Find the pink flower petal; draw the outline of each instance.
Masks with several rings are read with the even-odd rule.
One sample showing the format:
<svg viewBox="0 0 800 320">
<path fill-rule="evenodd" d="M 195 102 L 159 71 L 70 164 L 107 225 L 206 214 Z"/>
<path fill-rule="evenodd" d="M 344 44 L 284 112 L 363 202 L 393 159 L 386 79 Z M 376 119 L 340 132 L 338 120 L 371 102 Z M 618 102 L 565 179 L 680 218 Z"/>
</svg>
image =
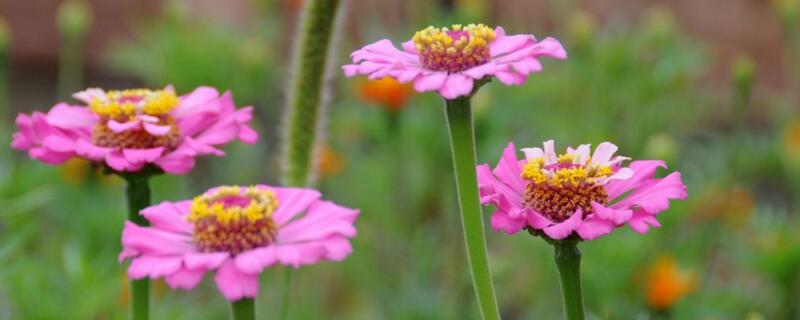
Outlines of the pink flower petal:
<svg viewBox="0 0 800 320">
<path fill-rule="evenodd" d="M 75 151 L 78 155 L 88 159 L 96 161 L 103 160 L 109 153 L 113 151 L 113 148 L 100 147 L 93 144 L 83 139 L 78 139 L 75 146 Z"/>
<path fill-rule="evenodd" d="M 213 252 L 209 253 L 186 253 L 183 257 L 183 262 L 187 268 L 192 269 L 202 269 L 211 270 L 219 268 L 230 256 L 230 254 L 226 252 Z"/>
<path fill-rule="evenodd" d="M 531 209 L 527 209 L 526 214 L 528 225 L 536 229 L 544 229 L 551 226 L 555 224 L 554 222 L 543 216 L 537 211 Z"/>
<path fill-rule="evenodd" d="M 668 167 L 663 161 L 649 160 L 643 161 L 634 161 L 630 163 L 629 167 L 634 173 L 630 179 L 609 181 L 604 187 L 609 195 L 609 199 L 615 199 L 621 195 L 640 185 L 653 177 L 659 167 L 664 168 Z"/>
<path fill-rule="evenodd" d="M 97 122 L 99 118 L 85 107 L 71 106 L 65 103 L 59 103 L 52 108 L 47 114 L 47 122 L 51 125 L 63 129 L 71 129 L 92 128 Z"/>
<path fill-rule="evenodd" d="M 525 183 L 521 176 L 522 170 L 517 158 L 515 145 L 513 143 L 509 143 L 503 151 L 503 154 L 497 165 L 492 172 L 498 179 L 512 188 L 516 192 L 520 194 L 524 193 L 525 189 Z"/>
<path fill-rule="evenodd" d="M 536 56 L 545 56 L 550 57 L 556 59 L 562 60 L 567 58 L 567 53 L 561 44 L 558 40 L 550 37 L 548 37 L 543 40 L 535 45 L 533 54 Z"/>
<path fill-rule="evenodd" d="M 69 153 L 74 152 L 76 145 L 76 141 L 65 136 L 61 135 L 48 135 L 43 141 L 42 146 L 51 151 L 62 153 Z"/>
<path fill-rule="evenodd" d="M 592 240 L 604 235 L 608 234 L 615 229 L 615 224 L 612 222 L 604 219 L 600 219 L 594 216 L 590 216 L 585 220 L 583 222 L 576 230 L 579 236 L 584 240 Z"/>
<path fill-rule="evenodd" d="M 177 175 L 189 173 L 195 164 L 195 152 L 187 147 L 179 148 L 172 152 L 165 155 L 154 162 L 156 164 L 167 173 Z"/>
<path fill-rule="evenodd" d="M 317 191 L 312 189 L 292 188 L 267 187 L 275 193 L 279 203 L 279 206 L 273 214 L 273 218 L 279 227 L 284 225 L 298 214 L 303 212 L 315 201 L 320 198 L 321 194 Z"/>
<path fill-rule="evenodd" d="M 508 234 L 513 234 L 521 230 L 525 227 L 526 223 L 526 218 L 524 217 L 512 218 L 503 212 L 495 212 L 491 217 L 491 225 L 493 229 L 504 232 Z"/>
<path fill-rule="evenodd" d="M 172 129 L 172 127 L 168 125 L 158 125 L 150 123 L 144 123 L 143 125 L 145 130 L 152 135 L 157 136 L 163 136 L 169 133 Z"/>
<path fill-rule="evenodd" d="M 622 224 L 626 222 L 631 218 L 633 213 L 632 210 L 626 209 L 615 209 L 606 207 L 596 202 L 592 201 L 591 203 L 592 209 L 595 215 L 599 218 L 607 220 L 612 221 L 617 224 Z"/>
<path fill-rule="evenodd" d="M 236 268 L 245 273 L 254 274 L 258 274 L 266 267 L 272 266 L 277 262 L 277 258 L 274 247 L 270 246 L 255 249 L 238 254 L 235 259 Z"/>
<path fill-rule="evenodd" d="M 150 223 L 153 227 L 171 232 L 187 234 L 191 234 L 194 226 L 183 218 L 178 211 L 174 202 L 164 201 L 157 205 L 148 207 L 142 210 L 141 213 Z"/>
<path fill-rule="evenodd" d="M 631 219 L 628 223 L 629 225 L 635 232 L 643 234 L 648 232 L 651 226 L 652 227 L 660 228 L 661 224 L 657 220 L 655 216 L 644 211 L 640 210 L 635 210 Z"/>
<path fill-rule="evenodd" d="M 453 99 L 471 94 L 473 87 L 473 80 L 470 78 L 460 73 L 453 73 L 448 76 L 444 84 L 440 87 L 438 91 L 440 95 L 446 99 Z"/>
<path fill-rule="evenodd" d="M 549 237 L 556 240 L 561 240 L 571 235 L 575 230 L 579 228 L 582 223 L 582 212 L 579 208 L 571 217 L 561 223 L 550 226 L 543 229 L 544 233 Z"/>
<path fill-rule="evenodd" d="M 495 73 L 495 75 L 500 82 L 507 85 L 521 85 L 525 83 L 528 78 L 524 75 L 510 71 L 500 71 Z"/>
<path fill-rule="evenodd" d="M 195 250 L 191 242 L 191 237 L 187 235 L 166 231 L 151 227 L 142 227 L 126 220 L 121 239 L 123 248 L 127 248 L 126 255 L 120 255 L 120 260 L 139 255 L 148 255 L 165 256 L 180 255 L 191 252 Z"/>
<path fill-rule="evenodd" d="M 155 279 L 170 275 L 178 271 L 181 266 L 181 258 L 178 256 L 159 256 L 147 255 L 133 258 L 127 272 L 129 278 L 134 279 L 141 279 L 147 277 Z"/>
<path fill-rule="evenodd" d="M 329 201 L 315 201 L 308 209 L 305 215 L 283 225 L 278 231 L 277 240 L 281 243 L 291 243 L 326 239 L 335 235 L 350 237 L 355 236 L 356 230 L 353 224 L 360 211 L 339 206 Z"/>
<path fill-rule="evenodd" d="M 181 97 L 179 106 L 172 110 L 171 115 L 177 118 L 184 118 L 193 115 L 218 112 L 220 108 L 220 103 L 218 99 L 219 93 L 215 88 L 209 87 L 198 87 L 192 92 Z"/>
<path fill-rule="evenodd" d="M 146 149 L 123 149 L 122 151 L 123 155 L 128 162 L 133 163 L 150 163 L 154 161 L 163 155 L 164 147 L 156 147 L 158 148 Z"/>
<path fill-rule="evenodd" d="M 133 120 L 123 123 L 121 123 L 115 120 L 109 120 L 106 124 L 113 132 L 118 133 L 126 131 L 137 128 L 139 128 L 140 124 L 140 120 Z"/>
<path fill-rule="evenodd" d="M 427 75 L 423 74 L 414 80 L 414 89 L 419 92 L 422 92 L 438 90 L 443 86 L 448 77 L 446 72 L 433 72 Z"/>
<path fill-rule="evenodd" d="M 618 149 L 617 145 L 607 142 L 603 142 L 597 146 L 593 155 L 591 159 L 592 164 L 599 165 L 607 165 L 611 158 Z"/>
<path fill-rule="evenodd" d="M 667 209 L 669 206 L 669 200 L 676 199 L 685 199 L 687 195 L 686 187 L 683 183 L 679 172 L 674 172 L 662 179 L 654 179 L 647 183 L 638 187 L 630 194 L 612 206 L 614 208 L 623 208 L 638 207 L 649 213 L 654 214 Z"/>
<path fill-rule="evenodd" d="M 202 280 L 205 273 L 205 270 L 200 269 L 196 270 L 182 268 L 170 275 L 165 278 L 166 283 L 173 289 L 179 289 L 188 290 L 192 289 L 198 285 Z"/>
<path fill-rule="evenodd" d="M 258 274 L 249 274 L 239 271 L 231 259 L 223 264 L 218 270 L 215 277 L 215 281 L 219 290 L 228 301 L 236 301 L 245 298 L 254 298 L 257 296 L 259 287 L 258 278 Z"/>
</svg>

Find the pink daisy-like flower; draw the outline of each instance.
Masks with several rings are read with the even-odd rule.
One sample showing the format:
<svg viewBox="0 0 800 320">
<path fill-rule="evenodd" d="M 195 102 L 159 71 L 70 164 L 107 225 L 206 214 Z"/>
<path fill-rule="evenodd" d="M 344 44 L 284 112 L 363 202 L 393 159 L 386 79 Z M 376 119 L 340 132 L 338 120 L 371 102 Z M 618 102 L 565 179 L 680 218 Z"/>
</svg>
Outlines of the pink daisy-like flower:
<svg viewBox="0 0 800 320">
<path fill-rule="evenodd" d="M 370 79 L 377 80 L 388 76 L 396 79 L 402 83 L 413 82 L 415 90 L 420 92 L 437 91 L 446 99 L 453 99 L 471 94 L 475 81 L 494 76 L 505 85 L 522 85 L 529 75 L 542 69 L 539 57 L 543 56 L 558 59 L 566 59 L 566 52 L 558 40 L 549 37 L 538 43 L 533 35 L 507 35 L 501 26 L 493 30 L 482 24 L 471 24 L 466 26 L 454 25 L 450 28 L 439 28 L 429 27 L 416 33 L 410 41 L 402 43 L 402 50 L 397 49 L 388 38 L 378 41 L 352 53 L 353 64 L 343 66 L 344 74 L 349 77 L 359 74 L 368 75 Z"/>
<path fill-rule="evenodd" d="M 14 133 L 11 146 L 15 149 L 27 151 L 30 157 L 48 164 L 61 164 L 74 157 L 78 157 L 103 164 L 118 172 L 136 172 L 150 163 L 169 173 L 176 174 L 188 173 L 193 167 L 197 156 L 212 154 L 220 156 L 225 153 L 215 147 L 238 139 L 247 143 L 255 143 L 259 135 L 248 126 L 252 116 L 252 107 L 236 109 L 231 93 L 226 91 L 222 96 L 215 88 L 201 87 L 184 96 L 178 97 L 170 86 L 162 90 L 137 89 L 108 92 L 95 88 L 76 93 L 74 97 L 87 105 L 56 104 L 48 113 L 19 114 L 16 119 L 18 132 Z"/>
<path fill-rule="evenodd" d="M 653 160 L 633 161 L 627 167 L 622 163 L 630 158 L 614 155 L 618 148 L 612 143 L 602 142 L 590 156 L 591 147 L 587 144 L 574 149 L 568 147 L 566 153 L 557 155 L 554 150 L 554 141 L 544 142 L 544 148 L 524 148 L 525 160 L 518 160 L 514 144 L 510 142 L 494 171 L 486 164 L 478 165 L 477 172 L 481 203 L 494 205 L 497 209 L 491 220 L 492 228 L 512 234 L 525 228 L 534 234 L 543 234 L 552 239 L 561 240 L 575 233 L 583 240 L 591 240 L 607 234 L 616 228 L 627 224 L 636 232 L 645 233 L 652 227 L 661 227 L 655 216 L 668 208 L 670 199 L 686 199 L 687 193 L 679 172 L 673 172 L 663 178 L 655 178 L 658 167 L 666 168 L 665 162 Z"/>
<path fill-rule="evenodd" d="M 354 223 L 359 211 L 334 204 L 320 199 L 320 193 L 314 189 L 284 188 L 259 185 L 250 187 L 226 186 L 215 188 L 191 200 L 176 202 L 165 202 L 142 210 L 141 214 L 151 223 L 151 227 L 142 227 L 130 222 L 126 223 L 122 237 L 123 250 L 119 257 L 120 261 L 131 259 L 127 274 L 131 279 L 154 278 L 165 278 L 167 284 L 174 289 L 192 289 L 200 282 L 206 272 L 215 272 L 215 282 L 226 299 L 230 301 L 256 297 L 258 292 L 258 276 L 264 268 L 277 264 L 295 267 L 314 264 L 322 260 L 341 261 L 353 251 L 348 239 L 356 235 Z"/>
</svg>

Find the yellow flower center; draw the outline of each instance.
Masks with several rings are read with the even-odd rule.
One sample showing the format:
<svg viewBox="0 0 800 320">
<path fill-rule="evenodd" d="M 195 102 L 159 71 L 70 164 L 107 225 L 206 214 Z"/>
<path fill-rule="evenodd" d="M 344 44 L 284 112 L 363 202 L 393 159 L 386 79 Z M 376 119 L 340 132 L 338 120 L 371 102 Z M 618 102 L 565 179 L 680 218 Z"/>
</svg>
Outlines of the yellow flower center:
<svg viewBox="0 0 800 320">
<path fill-rule="evenodd" d="M 89 104 L 89 109 L 94 113 L 100 116 L 102 120 L 94 128 L 92 134 L 94 144 L 103 147 L 109 147 L 139 149 L 162 147 L 173 149 L 177 146 L 180 140 L 180 133 L 174 119 L 168 114 L 181 103 L 174 90 L 128 89 L 126 90 L 114 90 L 106 92 L 105 97 L 94 97 Z M 140 126 L 133 129 L 115 133 L 107 124 L 110 119 L 122 123 L 136 120 L 136 116 L 149 116 L 152 124 L 160 126 L 169 126 L 170 130 L 165 135 L 152 135 Z"/>
<path fill-rule="evenodd" d="M 590 160 L 586 165 L 574 163 L 574 154 L 563 154 L 558 156 L 558 162 L 546 166 L 543 158 L 529 159 L 523 168 L 521 176 L 528 182 L 524 198 L 524 205 L 535 210 L 551 220 L 557 222 L 564 221 L 573 215 L 577 209 L 581 209 L 584 217 L 592 212 L 591 201 L 604 205 L 608 203 L 608 195 L 603 186 L 596 183 L 601 179 L 606 178 L 613 174 L 614 170 L 608 166 L 592 165 Z"/>
<path fill-rule="evenodd" d="M 223 186 L 211 192 L 194 198 L 187 218 L 193 225 L 192 240 L 201 252 L 228 252 L 235 254 L 251 249 L 268 245 L 274 241 L 277 233 L 277 227 L 272 217 L 273 213 L 279 204 L 273 191 L 255 187 Z"/>
<path fill-rule="evenodd" d="M 170 90 L 128 89 L 126 90 L 114 90 L 106 92 L 106 97 L 102 98 L 96 97 L 90 101 L 89 107 L 91 111 L 103 117 L 111 119 L 122 120 L 140 114 L 155 116 L 165 116 L 179 104 L 180 100 L 174 91 Z"/>
<path fill-rule="evenodd" d="M 429 27 L 417 32 L 412 39 L 415 46 L 420 55 L 422 65 L 426 68 L 431 70 L 452 72 L 460 72 L 476 66 L 484 64 L 490 60 L 489 44 L 496 39 L 494 30 L 482 24 L 470 24 L 466 26 L 454 25 L 449 29 Z"/>
</svg>

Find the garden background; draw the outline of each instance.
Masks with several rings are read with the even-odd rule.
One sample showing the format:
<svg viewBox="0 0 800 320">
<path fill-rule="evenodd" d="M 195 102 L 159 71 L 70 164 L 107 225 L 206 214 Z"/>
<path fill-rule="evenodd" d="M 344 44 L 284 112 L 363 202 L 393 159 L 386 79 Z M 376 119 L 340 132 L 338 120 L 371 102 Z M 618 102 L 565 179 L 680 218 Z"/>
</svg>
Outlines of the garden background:
<svg viewBox="0 0 800 320">
<path fill-rule="evenodd" d="M 583 245 L 583 281 L 588 314 L 594 319 L 800 319 L 800 27 L 800 0 L 637 1 L 629 0 L 566 1 L 460 0 L 438 1 L 350 0 L 336 46 L 337 66 L 348 62 L 348 52 L 382 38 L 404 40 L 423 27 L 475 22 L 504 26 L 509 32 L 558 37 L 570 56 L 566 61 L 545 61 L 545 71 L 533 75 L 522 88 L 487 84 L 473 100 L 479 163 L 492 162 L 510 140 L 521 146 L 535 146 L 554 137 L 561 146 L 612 141 L 620 146 L 620 153 L 637 159 L 666 159 L 672 170 L 682 171 L 690 196 L 659 216 L 663 227 L 639 236 L 627 228 Z M 227 157 L 199 159 L 198 166 L 188 177 L 160 176 L 153 180 L 155 202 L 187 198 L 218 184 L 278 183 L 279 142 L 293 36 L 302 0 L 28 1 L 0 0 L 0 144 L 9 146 L 15 113 L 44 110 L 82 88 L 162 87 L 171 83 L 182 93 L 202 84 L 233 91 L 238 105 L 255 105 L 256 127 L 263 137 L 255 147 L 237 143 L 226 148 Z M 352 256 L 341 263 L 326 263 L 294 273 L 291 319 L 478 319 L 478 313 L 466 265 L 441 102 L 434 94 L 419 95 L 390 81 L 346 80 L 338 71 L 331 80 L 324 141 L 319 147 L 319 186 L 328 199 L 362 210 Z M 127 284 L 123 266 L 116 263 L 125 208 L 122 180 L 101 174 L 77 159 L 64 166 L 46 166 L 4 146 L 0 151 L 0 319 L 124 319 L 127 315 Z M 510 237 L 487 229 L 490 261 L 504 319 L 554 319 L 561 315 L 560 295 L 549 245 L 523 232 Z M 207 278 L 200 291 L 172 292 L 162 282 L 154 285 L 153 319 L 217 319 L 227 316 L 228 306 Z M 258 311 L 263 319 L 272 318 L 279 308 L 285 269 L 277 266 L 264 273 Z"/>
</svg>

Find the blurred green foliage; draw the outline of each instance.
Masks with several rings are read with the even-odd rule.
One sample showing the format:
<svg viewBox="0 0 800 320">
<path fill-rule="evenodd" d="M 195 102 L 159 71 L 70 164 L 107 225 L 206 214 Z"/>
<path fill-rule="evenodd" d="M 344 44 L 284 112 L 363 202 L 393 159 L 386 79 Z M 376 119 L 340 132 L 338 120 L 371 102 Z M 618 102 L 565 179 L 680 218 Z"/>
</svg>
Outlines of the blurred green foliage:
<svg viewBox="0 0 800 320">
<path fill-rule="evenodd" d="M 731 319 L 761 316 L 770 320 L 797 317 L 796 297 L 800 294 L 800 243 L 797 211 L 800 189 L 800 120 L 790 98 L 781 92 L 741 95 L 742 64 L 722 88 L 706 81 L 712 59 L 708 48 L 684 34 L 668 11 L 656 7 L 640 22 L 599 25 L 590 13 L 568 10 L 552 34 L 563 41 L 571 57 L 565 61 L 550 61 L 521 88 L 489 83 L 475 99 L 479 162 L 495 164 L 509 140 L 524 148 L 554 137 L 560 148 L 581 143 L 616 142 L 624 155 L 636 158 L 664 158 L 673 170 L 681 171 L 690 193 L 689 200 L 676 203 L 659 217 L 663 227 L 641 236 L 626 228 L 582 246 L 584 290 L 588 312 L 595 319 L 648 319 L 652 315 L 645 301 L 646 268 L 660 255 L 675 255 L 681 266 L 697 274 L 698 288 L 669 310 L 673 319 Z M 441 101 L 433 94 L 417 95 L 401 113 L 389 114 L 356 98 L 358 82 L 340 78 L 327 129 L 327 144 L 343 157 L 344 171 L 320 181 L 325 197 L 361 210 L 353 255 L 343 262 L 316 265 L 296 271 L 291 313 L 293 319 L 477 319 L 477 309 L 468 277 L 457 212 Z M 71 166 L 48 167 L 2 149 L 0 156 L 0 306 L 0 319 L 122 319 L 126 317 L 124 266 L 116 263 L 124 210 L 122 185 L 85 169 L 76 181 Z M 242 31 L 228 25 L 189 17 L 185 8 L 172 1 L 161 16 L 148 18 L 139 25 L 136 41 L 120 43 L 110 51 L 109 61 L 117 70 L 143 80 L 149 86 L 175 85 L 181 93 L 203 84 L 232 90 L 240 103 L 255 103 L 264 140 L 257 149 L 238 144 L 228 146 L 226 158 L 207 159 L 188 177 L 159 177 L 154 180 L 155 201 L 187 198 L 213 185 L 276 182 L 270 138 L 277 136 L 278 97 L 285 78 L 278 55 L 278 17 L 264 7 L 256 24 Z M 524 233 L 511 236 L 489 230 L 490 257 L 504 319 L 554 319 L 561 315 L 559 289 L 549 245 Z M 156 284 L 154 319 L 217 319 L 227 316 L 227 305 L 208 277 L 200 289 L 178 293 Z M 279 307 L 284 269 L 279 267 L 264 272 L 258 308 L 262 319 L 273 318 Z M 341 51 L 348 52 L 364 42 L 345 39 Z M 410 36 L 410 31 L 391 37 L 396 43 Z"/>
</svg>

